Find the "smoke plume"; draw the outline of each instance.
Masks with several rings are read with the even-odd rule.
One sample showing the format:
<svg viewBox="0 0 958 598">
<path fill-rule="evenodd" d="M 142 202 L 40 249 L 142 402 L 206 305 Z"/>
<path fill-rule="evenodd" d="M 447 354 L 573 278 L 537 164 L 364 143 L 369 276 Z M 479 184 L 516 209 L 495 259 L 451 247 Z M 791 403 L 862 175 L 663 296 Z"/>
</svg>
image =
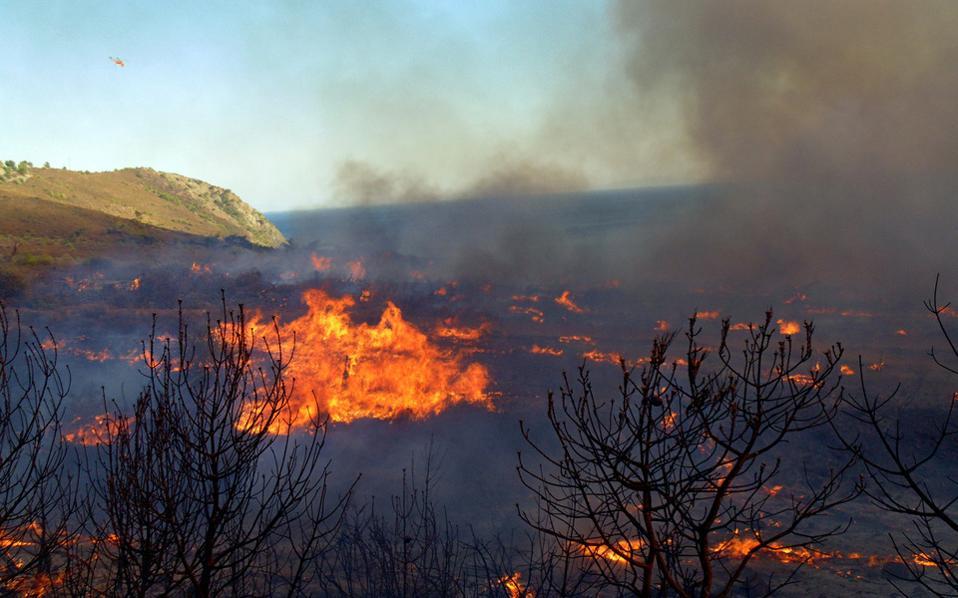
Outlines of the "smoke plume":
<svg viewBox="0 0 958 598">
<path fill-rule="evenodd" d="M 438 185 L 415 173 L 382 169 L 364 161 L 351 160 L 343 162 L 337 170 L 335 180 L 336 199 L 342 204 L 363 206 L 431 201 L 441 198 L 449 199 L 481 197 L 511 197 L 580 191 L 588 188 L 588 180 L 582 172 L 553 163 L 513 157 L 499 156 L 490 167 L 481 169 L 478 177 L 463 188 L 441 189 Z"/>
<path fill-rule="evenodd" d="M 940 268 L 939 258 L 951 245 L 948 222 L 956 189 L 953 164 L 958 156 L 958 42 L 958 4 L 942 1 L 906 2 L 861 0 L 786 2 L 733 0 L 726 2 L 619 2 L 612 14 L 629 54 L 628 76 L 647 102 L 671 102 L 679 106 L 688 147 L 709 169 L 709 178 L 723 185 L 723 200 L 690 214 L 681 227 L 664 232 L 656 259 L 679 259 L 684 265 L 703 264 L 706 270 L 730 269 L 755 276 L 779 269 L 801 277 L 815 277 L 839 267 L 847 276 L 873 278 L 877 270 L 905 270 L 919 263 Z"/>
</svg>

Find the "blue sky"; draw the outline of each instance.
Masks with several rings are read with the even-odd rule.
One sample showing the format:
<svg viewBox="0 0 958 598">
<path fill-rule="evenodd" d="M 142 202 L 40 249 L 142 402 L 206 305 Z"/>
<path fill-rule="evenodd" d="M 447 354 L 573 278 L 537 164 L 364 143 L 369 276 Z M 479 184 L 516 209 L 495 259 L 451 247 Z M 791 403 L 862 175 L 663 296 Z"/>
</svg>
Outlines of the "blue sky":
<svg viewBox="0 0 958 598">
<path fill-rule="evenodd" d="M 327 205 L 349 199 L 337 182 L 337 170 L 347 161 L 361 162 L 374 171 L 414 179 L 441 195 L 456 195 L 506 162 L 575 170 L 587 187 L 604 188 L 679 181 L 693 169 L 669 151 L 668 117 L 643 120 L 618 111 L 635 91 L 619 74 L 623 58 L 607 5 L 592 0 L 323 2 L 49 2 L 0 0 L 0 107 L 4 115 L 0 132 L 0 157 L 92 171 L 143 165 L 196 177 L 230 188 L 262 210 Z M 113 66 L 108 56 L 122 57 L 127 68 Z"/>
</svg>

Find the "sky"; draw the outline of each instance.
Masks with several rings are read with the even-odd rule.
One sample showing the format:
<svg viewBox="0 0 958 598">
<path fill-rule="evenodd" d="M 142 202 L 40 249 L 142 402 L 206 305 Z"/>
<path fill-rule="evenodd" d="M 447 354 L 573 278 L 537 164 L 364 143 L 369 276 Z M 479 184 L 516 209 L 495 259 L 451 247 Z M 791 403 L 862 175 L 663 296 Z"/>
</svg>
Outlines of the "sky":
<svg viewBox="0 0 958 598">
<path fill-rule="evenodd" d="M 287 2 L 67 2 L 0 0 L 0 108 L 5 116 L 0 131 L 0 157 L 94 171 L 141 165 L 179 173 L 227 187 L 263 211 L 332 205 L 459 197 L 472 195 L 628 187 L 690 181 L 698 175 L 695 160 L 682 152 L 671 114 L 622 108 L 636 102 L 636 85 L 622 74 L 627 55 L 606 2 L 591 0 L 530 0 L 526 1 L 426 0 Z M 108 58 L 120 57 L 127 65 L 121 69 Z"/>
</svg>

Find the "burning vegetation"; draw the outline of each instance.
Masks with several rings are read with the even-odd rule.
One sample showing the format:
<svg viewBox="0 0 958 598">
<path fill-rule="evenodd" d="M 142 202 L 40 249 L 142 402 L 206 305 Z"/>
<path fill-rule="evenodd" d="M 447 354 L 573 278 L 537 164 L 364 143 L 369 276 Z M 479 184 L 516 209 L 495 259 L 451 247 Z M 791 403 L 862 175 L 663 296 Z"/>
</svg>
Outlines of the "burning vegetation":
<svg viewBox="0 0 958 598">
<path fill-rule="evenodd" d="M 466 363 L 463 357 L 453 349 L 442 348 L 424 332 L 406 320 L 398 306 L 388 300 L 377 323 L 354 322 L 351 313 L 356 301 L 350 296 L 335 298 L 320 290 L 312 290 L 302 296 L 307 308 L 306 314 L 287 323 L 280 323 L 279 338 L 285 346 L 294 347 L 295 359 L 291 361 L 289 373 L 294 382 L 293 398 L 289 405 L 289 416 L 295 426 L 307 425 L 321 415 L 327 415 L 335 422 L 349 422 L 362 418 L 392 419 L 402 416 L 419 419 L 438 414 L 457 403 L 476 404 L 491 409 L 493 405 L 487 390 L 491 382 L 487 368 L 477 363 Z M 437 330 L 437 336 L 459 340 L 477 340 L 486 329 L 454 327 L 446 321 Z M 259 318 L 250 323 L 256 335 L 269 326 Z"/>
<path fill-rule="evenodd" d="M 584 313 L 586 310 L 577 304 L 572 298 L 570 290 L 565 290 L 557 297 L 553 299 L 555 303 L 570 312 L 578 314 Z"/>
<path fill-rule="evenodd" d="M 566 333 L 526 344 L 528 353 L 551 360 L 580 360 L 579 376 L 550 398 L 547 417 L 554 439 L 546 444 L 525 425 L 522 432 L 538 461 L 523 452 L 520 478 L 538 500 L 522 505 L 522 516 L 535 543 L 524 549 L 504 541 L 464 537 L 432 501 L 430 464 L 422 487 L 411 477 L 384 512 L 356 503 L 351 480 L 333 495 L 319 460 L 328 423 L 430 418 L 460 404 L 493 411 L 493 370 L 474 359 L 500 336 L 503 324 L 456 312 L 417 326 L 383 290 L 366 280 L 354 296 L 313 288 L 302 293 L 303 314 L 286 320 L 225 310 L 194 341 L 184 318 L 171 333 L 153 333 L 138 352 L 97 350 L 85 336 L 28 341 L 34 354 L 28 362 L 6 357 L 4 368 L 47 364 L 21 380 L 57 380 L 56 354 L 98 364 L 97 354 L 119 368 L 134 359 L 147 381 L 131 408 L 107 401 L 107 413 L 61 426 L 59 420 L 27 419 L 58 433 L 43 432 L 60 465 L 37 468 L 35 492 L 51 492 L 58 497 L 1 525 L 0 550 L 14 563 L 3 586 L 22 594 L 41 595 L 67 587 L 130 588 L 139 583 L 157 592 L 223 593 L 231 575 L 208 562 L 244 562 L 244 583 L 274 590 L 285 582 L 325 594 L 348 583 L 356 595 L 403 595 L 402 585 L 417 595 L 434 595 L 436 587 L 482 595 L 535 596 L 590 594 L 621 586 L 643 596 L 662 588 L 694 588 L 706 596 L 754 582 L 753 572 L 790 576 L 797 566 L 854 581 L 899 566 L 908 578 L 931 585 L 933 573 L 957 563 L 941 545 L 914 537 L 886 552 L 831 546 L 846 528 L 817 525 L 863 491 L 853 480 L 863 448 L 846 436 L 846 460 L 831 458 L 834 469 L 823 470 L 782 449 L 781 439 L 818 438 L 850 408 L 840 382 L 882 370 L 883 361 L 851 368 L 838 345 L 820 353 L 811 348 L 812 326 L 768 315 L 758 324 L 721 323 L 718 342 L 700 342 L 700 320 L 692 317 L 684 350 L 672 354 L 674 336 L 665 325 L 648 355 L 626 359 L 623 353 L 604 350 L 605 337 Z M 284 517 L 245 533 L 240 522 L 257 520 L 246 498 L 269 501 Z M 587 365 L 605 373 L 619 371 L 621 397 L 599 396 Z M 96 457 L 80 469 L 65 460 L 71 446 Z M 56 480 L 60 469 L 84 472 L 72 485 Z M 275 458 L 286 465 L 269 473 L 253 462 Z M 215 522 L 195 518 L 214 507 L 228 518 Z M 206 491 L 212 483 L 232 488 L 223 500 Z M 563 304 L 523 299 L 522 303 L 565 311 Z M 217 455 L 227 455 L 231 472 L 217 471 Z M 96 506 L 88 512 L 58 507 L 80 502 Z M 56 403 L 42 403 L 39 413 L 60 414 Z M 570 458 L 553 458 L 555 441 Z M 283 570 L 283 583 L 261 572 Z M 231 487 L 241 479 L 258 480 L 253 486 Z M 247 542 L 260 542 L 259 552 L 244 551 Z M 69 391 L 65 382 L 46 401 Z M 805 481 L 793 475 L 804 468 L 811 472 Z M 187 477 L 175 464 L 192 463 Z M 933 526 L 931 505 L 922 515 Z"/>
</svg>

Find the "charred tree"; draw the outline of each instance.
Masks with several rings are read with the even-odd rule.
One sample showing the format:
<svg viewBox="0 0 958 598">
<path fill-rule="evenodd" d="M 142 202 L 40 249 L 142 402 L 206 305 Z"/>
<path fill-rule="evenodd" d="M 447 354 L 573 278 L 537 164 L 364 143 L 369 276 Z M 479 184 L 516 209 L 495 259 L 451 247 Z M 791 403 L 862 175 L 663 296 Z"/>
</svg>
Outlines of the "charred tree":
<svg viewBox="0 0 958 598">
<path fill-rule="evenodd" d="M 581 366 L 575 381 L 565 377 L 560 395 L 548 397 L 549 438 L 537 439 L 523 423 L 522 433 L 542 465 L 535 464 L 520 454 L 518 470 L 523 483 L 534 493 L 541 508 L 536 512 L 520 511 L 520 516 L 535 530 L 578 553 L 606 591 L 645 596 L 729 596 L 749 579 L 749 566 L 758 558 L 780 554 L 798 555 L 782 575 L 765 579 L 762 590 L 767 595 L 794 581 L 794 573 L 826 539 L 847 530 L 847 525 L 814 525 L 824 514 L 857 496 L 855 485 L 843 483 L 855 459 L 840 459 L 834 467 L 798 463 L 801 485 L 781 488 L 790 473 L 783 465 L 788 443 L 825 430 L 841 404 L 837 367 L 843 350 L 839 344 L 824 352 L 813 366 L 812 325 L 805 323 L 804 338 L 799 344 L 787 335 L 780 341 L 770 312 L 762 324 L 749 327 L 742 348 L 733 350 L 728 321 L 724 321 L 712 371 L 705 369 L 710 350 L 702 345 L 695 318 L 690 319 L 683 365 L 666 357 L 675 337 L 668 335 L 656 339 L 646 365 L 638 372 L 622 363 L 622 379 L 615 398 L 599 398 L 588 370 Z"/>
<path fill-rule="evenodd" d="M 442 508 L 435 505 L 431 494 L 434 487 L 435 464 L 431 447 L 426 456 L 422 480 L 417 476 L 415 465 L 402 472 L 401 492 L 390 497 L 384 510 L 380 509 L 373 498 L 363 506 L 352 509 L 332 551 L 322 566 L 324 595 L 406 598 L 416 596 L 466 596 L 469 583 L 466 567 L 469 549 L 461 536 L 459 527 L 452 523 Z"/>
<path fill-rule="evenodd" d="M 75 531 L 70 523 L 77 496 L 76 478 L 64 472 L 68 451 L 61 434 L 63 400 L 68 395 L 70 383 L 69 370 L 58 365 L 56 340 L 51 336 L 43 341 L 33 329 L 23 329 L 17 311 L 12 317 L 0 304 L 0 592 L 29 593 L 46 589 L 60 577 L 64 566 L 65 550 L 75 538 Z"/>
<path fill-rule="evenodd" d="M 86 559 L 88 591 L 108 595 L 142 596 L 174 593 L 202 597 L 230 595 L 305 595 L 311 593 L 310 563 L 323 553 L 340 523 L 349 491 L 333 499 L 328 488 L 330 465 L 323 457 L 326 423 L 317 420 L 309 430 L 294 429 L 287 407 L 292 390 L 284 374 L 294 349 L 281 346 L 275 325 L 261 337 L 252 332 L 243 310 L 227 311 L 224 301 L 221 319 L 208 318 L 201 343 L 194 345 L 182 313 L 175 338 L 159 338 L 154 330 L 142 348 L 146 383 L 131 412 L 113 404 L 90 476 L 94 494 L 90 510 L 91 532 Z"/>
<path fill-rule="evenodd" d="M 332 550 L 328 551 L 321 567 L 323 578 L 321 594 L 325 596 L 392 598 L 407 598 L 423 596 L 507 598 L 529 598 L 549 595 L 542 581 L 556 563 L 542 559 L 545 553 L 537 535 L 527 534 L 525 545 L 491 534 L 484 536 L 472 526 L 462 526 L 451 520 L 446 509 L 434 500 L 438 471 L 437 460 L 431 444 L 419 472 L 415 463 L 402 472 L 400 492 L 389 497 L 382 509 L 374 497 L 364 504 L 353 506 Z"/>
<path fill-rule="evenodd" d="M 865 471 L 864 494 L 876 505 L 887 512 L 905 517 L 911 522 L 902 532 L 888 534 L 902 567 L 888 576 L 891 584 L 904 595 L 910 595 L 909 587 L 920 585 L 936 596 L 958 596 L 958 482 L 951 474 L 945 451 L 953 450 L 958 427 L 954 418 L 958 394 L 949 397 L 941 418 L 923 423 L 921 433 L 903 419 L 901 408 L 911 406 L 898 403 L 901 384 L 885 395 L 871 392 L 862 367 L 859 372 L 859 394 L 848 393 L 848 413 L 858 426 L 834 425 L 835 432 L 846 450 L 860 460 Z M 942 316 L 952 308 L 939 300 L 939 281 L 936 277 L 932 298 L 924 302 L 926 309 L 934 317 L 946 346 L 944 355 L 931 348 L 929 355 L 936 365 L 950 375 L 958 376 L 958 347 Z"/>
</svg>

